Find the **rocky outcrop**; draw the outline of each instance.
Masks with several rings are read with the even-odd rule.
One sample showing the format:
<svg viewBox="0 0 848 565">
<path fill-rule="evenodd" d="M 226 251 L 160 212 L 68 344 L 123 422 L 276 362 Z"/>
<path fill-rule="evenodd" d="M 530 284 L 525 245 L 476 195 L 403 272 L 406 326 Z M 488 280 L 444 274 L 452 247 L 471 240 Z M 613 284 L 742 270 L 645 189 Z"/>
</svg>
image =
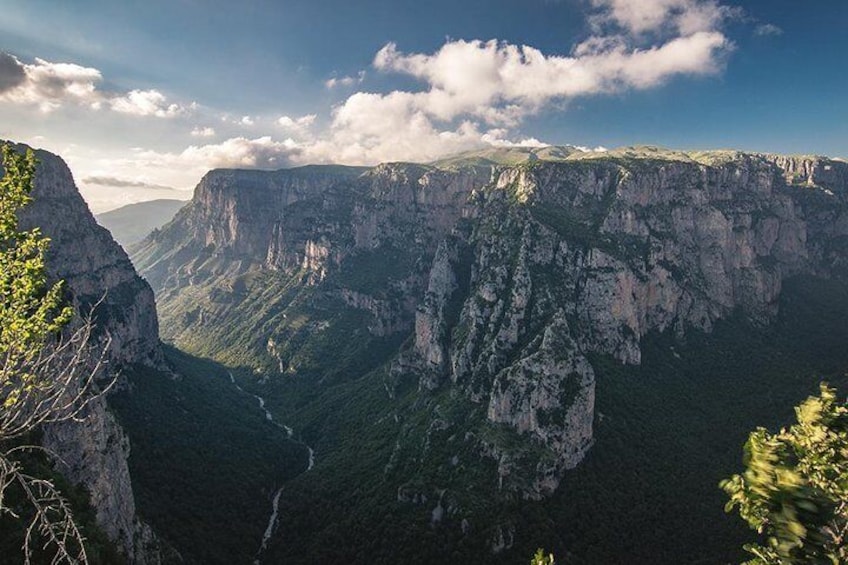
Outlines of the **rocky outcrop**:
<svg viewBox="0 0 848 565">
<path fill-rule="evenodd" d="M 561 152 L 555 160 L 534 159 L 514 166 L 450 160 L 445 167 L 394 163 L 310 182 L 299 169 L 269 173 L 215 172 L 198 186 L 194 203 L 138 249 L 136 260 L 151 278 L 175 330 L 204 335 L 203 318 L 235 324 L 258 287 L 198 315 L 187 315 L 187 308 L 197 308 L 198 285 L 219 285 L 248 262 L 258 271 L 282 273 L 280 296 L 294 296 L 292 288 L 316 289 L 298 308 L 296 323 L 284 313 L 296 299 L 280 298 L 279 311 L 262 309 L 263 333 L 252 347 L 259 356 L 274 342 L 274 356 L 299 339 L 277 339 L 295 325 L 305 328 L 304 318 L 323 316 L 322 329 L 334 323 L 315 302 L 336 297 L 345 305 L 371 313 L 367 328 L 374 336 L 411 330 L 413 338 L 393 362 L 390 381 L 417 380 L 419 394 L 427 397 L 449 388 L 483 410 L 488 427 L 508 430 L 525 443 L 520 452 L 496 433 L 481 439 L 481 451 L 497 461 L 500 488 L 536 498 L 553 490 L 566 470 L 578 464 L 592 444 L 595 388 L 592 355 L 608 355 L 623 363 L 640 364 L 640 340 L 651 331 L 710 330 L 716 321 L 737 310 L 762 324 L 773 318 L 784 279 L 803 272 L 825 277 L 847 276 L 848 164 L 823 158 L 789 157 L 731 152 L 682 153 L 643 148 L 600 153 Z M 266 209 L 249 215 L 240 210 L 258 210 L 260 199 Z M 200 251 L 203 259 L 186 259 Z"/>
<path fill-rule="evenodd" d="M 150 288 L 136 273 L 126 254 L 105 229 L 98 226 L 78 192 L 69 169 L 59 157 L 43 151 L 37 151 L 38 164 L 32 203 L 23 209 L 19 215 L 22 228 L 38 227 L 51 241 L 46 261 L 51 278 L 64 281 L 77 311 L 81 313 L 91 312 L 96 326 L 93 340 L 107 345 L 108 375 L 115 377 L 122 366 L 137 364 L 160 366 L 163 362 L 158 336 L 158 324 L 153 294 Z M 108 409 L 106 399 L 101 398 L 89 405 L 80 422 L 65 422 L 48 426 L 44 429 L 44 444 L 56 457 L 56 466 L 67 478 L 87 488 L 99 527 L 113 540 L 132 563 L 158 563 L 157 541 L 151 530 L 138 519 L 127 462 L 130 446 L 127 437 Z"/>
<path fill-rule="evenodd" d="M 509 425 L 520 434 L 544 446 L 553 458 L 540 457 L 535 465 L 536 479 L 530 497 L 555 489 L 563 472 L 579 462 L 591 444 L 594 396 L 594 374 L 585 354 L 607 354 L 625 363 L 640 363 L 640 339 L 649 332 L 671 329 L 681 334 L 691 328 L 709 331 L 714 323 L 739 308 L 754 320 L 768 321 L 775 313 L 783 279 L 801 272 L 840 277 L 845 265 L 847 164 L 821 159 L 814 161 L 741 154 L 726 156 L 710 154 L 710 163 L 694 159 L 623 159 L 615 156 L 558 163 L 542 163 L 503 170 L 495 181 L 470 196 L 474 226 L 466 245 L 475 250 L 467 294 L 457 323 L 446 326 L 442 311 L 454 300 L 455 278 L 440 247 L 431 269 L 430 286 L 416 318 L 415 345 L 423 388 L 431 390 L 441 385 L 461 387 L 473 401 L 486 404 L 488 421 Z M 502 478 L 509 476 L 509 454 L 493 445 L 490 453 L 498 459 Z"/>
</svg>

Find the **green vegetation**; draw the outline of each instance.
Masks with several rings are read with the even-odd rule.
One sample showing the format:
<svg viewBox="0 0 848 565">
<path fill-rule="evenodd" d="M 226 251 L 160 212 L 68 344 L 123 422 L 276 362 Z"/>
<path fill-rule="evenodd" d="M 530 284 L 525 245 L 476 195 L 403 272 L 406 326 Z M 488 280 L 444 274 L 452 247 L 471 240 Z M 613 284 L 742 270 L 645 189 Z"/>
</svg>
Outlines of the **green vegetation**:
<svg viewBox="0 0 848 565">
<path fill-rule="evenodd" d="M 129 462 L 138 513 L 190 563 L 222 564 L 251 562 L 260 543 L 270 513 L 273 491 L 306 469 L 308 457 L 305 445 L 288 439 L 285 431 L 268 421 L 252 396 L 241 392 L 231 383 L 226 369 L 214 363 L 189 356 L 171 348 L 166 348 L 166 357 L 174 372 L 169 374 L 138 367 L 125 374 L 129 385 L 109 399 L 133 445 Z"/>
<path fill-rule="evenodd" d="M 745 472 L 722 482 L 721 487 L 731 498 L 725 510 L 737 508 L 742 518 L 755 530 L 765 536 L 764 544 L 747 544 L 744 549 L 755 556 L 749 565 L 776 565 L 818 563 L 838 564 L 848 562 L 848 402 L 838 402 L 835 389 L 822 385 L 819 396 L 810 397 L 796 409 L 797 423 L 772 435 L 763 427 L 752 432 L 745 446 Z"/>
<path fill-rule="evenodd" d="M 83 321 L 79 330 L 62 332 L 75 313 L 64 301 L 62 282 L 49 285 L 44 259 L 49 243 L 39 230 L 19 231 L 18 210 L 31 202 L 37 161 L 31 149 L 21 154 L 5 143 L 1 149 L 4 176 L 0 182 L 0 360 L 0 522 L 3 526 L 0 544 L 15 546 L 2 553 L 17 560 L 48 560 L 52 563 L 87 563 L 113 550 L 94 528 L 84 493 L 67 487 L 49 467 L 44 453 L 35 441 L 43 424 L 68 421 L 79 415 L 93 395 L 91 388 L 98 370 L 89 368 L 89 338 L 92 325 Z M 86 514 L 83 519 L 74 518 L 76 510 Z M 85 544 L 85 535 L 91 535 L 92 542 Z M 67 497 L 68 491 L 75 496 L 71 501 Z"/>
<path fill-rule="evenodd" d="M 633 564 L 725 563 L 742 561 L 744 555 L 740 548 L 750 536 L 741 521 L 728 520 L 723 511 L 726 500 L 715 485 L 739 466 L 739 450 L 749 430 L 758 424 L 777 427 L 789 421 L 792 406 L 815 390 L 823 375 L 842 388 L 848 384 L 844 371 L 848 364 L 843 337 L 848 334 L 848 289 L 840 283 L 810 279 L 789 280 L 781 298 L 781 315 L 772 327 L 757 326 L 739 315 L 719 323 L 711 334 L 689 333 L 682 343 L 672 335 L 654 334 L 644 339 L 641 367 L 627 367 L 610 358 L 592 358 L 597 375 L 595 444 L 582 465 L 569 473 L 552 499 L 517 510 L 525 556 L 541 545 L 550 548 L 562 563 Z"/>
<path fill-rule="evenodd" d="M 553 554 L 546 554 L 543 549 L 539 548 L 536 552 L 534 556 L 531 561 L 531 565 L 555 565 L 555 562 Z"/>
<path fill-rule="evenodd" d="M 30 397 L 37 400 L 40 391 L 51 386 L 48 380 L 52 375 L 34 370 L 36 359 L 73 315 L 73 308 L 62 305 L 62 282 L 48 286 L 44 258 L 49 242 L 37 228 L 27 231 L 18 231 L 17 211 L 30 202 L 36 166 L 34 153 L 30 150 L 21 155 L 8 145 L 2 145 L 2 157 L 5 173 L 0 183 L 0 358 L 5 359 L 0 369 L 0 404 L 3 409 L 3 422 L 15 427 L 15 422 L 10 420 L 15 406 L 25 404 Z M 0 440 L 9 439 L 11 430 L 4 425 Z M 19 432 L 26 433 L 28 428 Z"/>
<path fill-rule="evenodd" d="M 291 482 L 281 502 L 281 529 L 267 556 L 284 562 L 427 563 L 455 560 L 471 563 L 511 563 L 544 544 L 565 563 L 713 563 L 739 560 L 746 529 L 724 517 L 722 497 L 714 485 L 738 464 L 737 450 L 755 421 L 778 424 L 787 420 L 789 408 L 814 387 L 821 375 L 831 375 L 837 383 L 848 359 L 840 338 L 848 332 L 848 290 L 838 284 L 807 279 L 787 284 L 780 320 L 772 327 L 754 326 L 740 315 L 719 324 L 713 334 L 690 333 L 682 345 L 673 335 L 652 335 L 643 342 L 643 366 L 629 367 L 602 356 L 593 359 L 598 377 L 596 443 L 585 462 L 567 475 L 562 487 L 551 499 L 536 503 L 497 493 L 495 462 L 482 455 L 464 433 L 503 444 L 522 439 L 503 436 L 511 431 L 485 425 L 481 408 L 445 390 L 425 400 L 412 388 L 390 400 L 385 391 L 386 368 L 317 388 L 312 379 L 288 379 L 254 387 L 266 397 L 274 414 L 283 414 L 316 450 L 317 468 Z M 493 557 L 487 545 L 497 527 L 510 524 L 516 527 L 517 546 Z M 431 520 L 441 492 L 444 507 L 452 504 L 458 511 L 432 526 Z M 462 535 L 461 517 L 470 523 L 469 535 Z M 427 496 L 427 502 L 414 502 L 415 493 Z M 764 381 L 770 394 L 761 395 Z"/>
<path fill-rule="evenodd" d="M 341 268 L 340 272 L 331 275 L 331 282 L 335 282 L 348 289 L 368 294 L 374 294 L 387 292 L 390 281 L 396 281 L 409 276 L 415 266 L 415 257 L 412 253 L 384 245 L 377 249 L 360 251 L 346 259 Z"/>
<path fill-rule="evenodd" d="M 73 518 L 84 540 L 87 560 L 90 565 L 124 565 L 124 560 L 116 547 L 96 524 L 96 514 L 90 503 L 88 492 L 83 487 L 71 484 L 60 474 L 53 469 L 45 453 L 38 451 L 28 451 L 22 454 L 19 461 L 27 474 L 49 480 L 65 497 L 72 511 Z M 20 490 L 13 487 L 8 489 L 4 495 L 4 504 L 19 513 L 18 518 L 5 513 L 0 517 L 0 565 L 20 565 L 22 558 L 21 548 L 26 534 L 25 529 L 34 516 L 33 510 L 28 504 Z M 36 542 L 31 559 L 34 564 L 51 563 L 56 553 L 54 548 L 42 548 Z M 38 443 L 38 433 L 30 438 L 32 443 Z"/>
<path fill-rule="evenodd" d="M 568 474 L 558 492 L 549 500 L 534 503 L 497 493 L 496 463 L 479 452 L 476 441 L 465 439 L 510 431 L 486 426 L 483 409 L 448 390 L 424 399 L 411 388 L 392 399 L 385 392 L 386 368 L 317 387 L 313 379 L 292 378 L 251 385 L 267 398 L 270 409 L 296 428 L 316 451 L 316 468 L 288 483 L 280 508 L 280 529 L 268 551 L 268 559 L 289 563 L 332 562 L 363 563 L 514 563 L 540 546 L 549 547 L 560 563 L 637 564 L 721 563 L 741 560 L 746 528 L 723 514 L 724 499 L 714 485 L 738 466 L 738 447 L 757 421 L 776 426 L 788 420 L 793 405 L 812 391 L 823 374 L 842 385 L 848 361 L 842 338 L 848 331 L 848 289 L 837 283 L 807 279 L 788 282 L 782 301 L 782 315 L 774 326 L 760 327 L 739 315 L 719 324 L 711 335 L 691 332 L 683 344 L 670 334 L 651 335 L 643 342 L 643 366 L 633 368 L 602 356 L 593 359 L 598 377 L 596 443 L 585 462 Z M 490 553 L 489 540 L 502 524 L 516 527 L 516 546 L 496 556 Z M 443 508 L 454 507 L 436 526 L 430 522 L 441 495 Z M 463 536 L 461 518 L 469 520 L 469 534 Z"/>
</svg>

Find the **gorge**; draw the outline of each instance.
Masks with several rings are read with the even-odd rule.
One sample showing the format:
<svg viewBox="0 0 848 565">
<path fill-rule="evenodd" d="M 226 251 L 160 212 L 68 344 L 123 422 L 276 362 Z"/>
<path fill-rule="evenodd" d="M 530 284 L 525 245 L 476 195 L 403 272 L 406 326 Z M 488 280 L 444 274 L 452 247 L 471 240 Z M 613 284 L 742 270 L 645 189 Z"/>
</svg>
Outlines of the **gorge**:
<svg viewBox="0 0 848 565">
<path fill-rule="evenodd" d="M 736 152 L 679 152 L 644 146 L 592 153 L 568 147 L 482 150 L 427 164 L 389 163 L 370 168 L 324 165 L 272 171 L 210 170 L 172 221 L 129 249 L 132 262 L 88 214 L 65 165 L 54 156 L 39 152 L 38 194 L 22 219 L 51 235 L 51 272 L 67 281 L 79 305 L 107 293 L 102 319 L 123 384 L 82 426 L 45 434 L 70 466 L 59 470 L 88 489 L 101 526 L 130 562 L 249 563 L 259 546 L 263 562 L 517 562 L 543 543 L 568 562 L 675 563 L 700 557 L 709 562 L 737 558 L 742 532 L 732 524 L 703 539 L 704 522 L 722 514 L 716 482 L 738 457 L 745 432 L 758 422 L 777 424 L 824 376 L 844 385 L 848 358 L 843 350 L 848 303 L 848 163 L 835 159 Z M 229 501 L 251 515 L 233 536 L 222 533 L 236 509 L 190 508 L 191 499 L 214 499 L 239 484 Z M 665 553 L 656 544 L 672 537 L 679 545 Z M 611 542 L 618 529 L 630 532 L 618 548 Z M 692 505 L 689 492 L 710 494 Z M 769 387 L 765 401 L 752 392 Z M 185 476 L 209 474 L 209 483 Z M 222 446 L 204 445 L 214 435 Z"/>
</svg>

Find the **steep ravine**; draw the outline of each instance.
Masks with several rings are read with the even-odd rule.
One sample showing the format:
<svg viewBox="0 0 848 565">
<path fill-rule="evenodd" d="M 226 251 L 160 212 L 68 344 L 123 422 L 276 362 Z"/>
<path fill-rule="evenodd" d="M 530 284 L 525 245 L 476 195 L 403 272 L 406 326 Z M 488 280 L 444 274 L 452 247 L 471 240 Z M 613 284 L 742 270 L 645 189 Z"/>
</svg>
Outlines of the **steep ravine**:
<svg viewBox="0 0 848 565">
<path fill-rule="evenodd" d="M 110 375 L 117 376 L 123 367 L 134 364 L 158 366 L 163 362 L 159 345 L 157 316 L 152 292 L 148 284 L 138 276 L 124 251 L 94 219 L 76 188 L 71 172 L 60 157 L 44 151 L 36 151 L 38 161 L 32 203 L 20 211 L 19 216 L 23 229 L 38 227 L 51 241 L 46 262 L 51 278 L 65 280 L 77 312 L 85 314 L 95 305 L 96 340 L 111 339 L 107 356 Z M 88 490 L 98 524 L 132 564 L 158 563 L 162 557 L 156 537 L 150 528 L 138 518 L 127 462 L 130 451 L 130 441 L 109 410 L 107 399 L 100 399 L 90 405 L 83 420 L 47 426 L 44 431 L 44 445 L 56 455 L 56 468 L 73 482 L 82 485 Z"/>
<path fill-rule="evenodd" d="M 423 394 L 445 386 L 459 388 L 472 403 L 485 405 L 487 422 L 509 427 L 541 449 L 531 485 L 511 484 L 514 454 L 496 442 L 486 447 L 499 462 L 500 483 L 536 498 L 555 489 L 563 473 L 580 462 L 591 445 L 595 380 L 587 353 L 604 353 L 630 364 L 640 363 L 639 340 L 650 331 L 671 329 L 683 336 L 687 328 L 706 330 L 737 308 L 763 322 L 774 317 L 783 279 L 802 272 L 833 276 L 845 271 L 845 250 L 837 243 L 847 234 L 845 162 L 817 158 L 796 158 L 727 152 L 685 154 L 649 149 L 598 154 L 573 152 L 563 160 L 502 167 L 452 164 L 450 169 L 406 164 L 384 164 L 364 173 L 345 169 L 297 169 L 273 172 L 212 171 L 198 186 L 193 202 L 169 225 L 138 248 L 134 258 L 156 286 L 170 340 L 203 353 L 248 364 L 266 372 L 299 373 L 322 359 L 301 358 L 303 350 L 315 351 L 317 334 L 334 331 L 338 311 L 362 311 L 373 341 L 413 331 L 413 347 L 402 351 L 391 372 L 398 381 L 415 374 Z M 250 341 L 233 342 L 213 328 L 242 326 Z"/>
<path fill-rule="evenodd" d="M 268 520 L 268 524 L 263 534 L 260 546 L 256 553 L 255 565 L 260 565 L 262 556 L 277 526 L 279 505 L 280 497 L 284 491 L 284 486 L 280 486 L 274 493 L 272 497 L 272 510 Z M 271 422 L 285 432 L 290 439 L 294 434 L 294 430 L 287 425 L 278 423 L 273 417 L 266 407 L 266 402 L 264 398 L 258 395 L 245 391 L 237 382 L 232 372 L 228 372 L 229 379 L 238 392 L 251 396 L 257 400 L 259 409 L 262 411 L 267 421 Z M 305 472 L 310 471 L 314 466 L 315 461 L 314 450 L 304 442 L 303 445 L 308 449 L 308 464 Z"/>
<path fill-rule="evenodd" d="M 817 157 L 789 157 L 731 152 L 681 153 L 639 147 L 600 154 L 576 152 L 509 165 L 460 159 L 437 165 L 385 164 L 366 171 L 331 168 L 269 172 L 213 171 L 198 185 L 194 199 L 170 224 L 136 248 L 133 259 L 154 284 L 167 339 L 184 348 L 261 374 L 273 407 L 284 406 L 310 438 L 321 438 L 322 466 L 296 484 L 334 486 L 330 471 L 347 472 L 341 453 L 359 453 L 341 442 L 360 442 L 341 427 L 356 421 L 374 454 L 363 453 L 359 473 L 376 477 L 358 496 L 393 496 L 393 510 L 422 518 L 448 539 L 485 539 L 490 550 L 508 551 L 515 537 L 515 522 L 489 514 L 497 504 L 549 497 L 592 450 L 600 417 L 596 410 L 599 358 L 632 367 L 642 364 L 643 339 L 658 332 L 682 339 L 709 331 L 734 314 L 765 328 L 777 318 L 785 280 L 801 275 L 844 281 L 848 264 L 848 163 Z M 309 505 L 295 493 L 279 500 L 279 511 L 291 517 Z M 443 510 L 433 519 L 433 501 Z M 273 555 L 289 555 L 272 544 Z M 358 498 L 350 506 L 369 504 Z"/>
</svg>

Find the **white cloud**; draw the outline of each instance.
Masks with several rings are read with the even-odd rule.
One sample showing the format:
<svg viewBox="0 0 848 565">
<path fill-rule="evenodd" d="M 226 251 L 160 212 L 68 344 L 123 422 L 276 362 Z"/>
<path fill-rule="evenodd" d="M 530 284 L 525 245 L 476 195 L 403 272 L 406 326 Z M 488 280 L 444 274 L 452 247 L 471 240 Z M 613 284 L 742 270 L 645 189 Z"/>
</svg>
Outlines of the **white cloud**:
<svg viewBox="0 0 848 565">
<path fill-rule="evenodd" d="M 778 36 L 783 34 L 783 29 L 776 25 L 769 23 L 764 23 L 756 26 L 754 33 L 757 36 Z"/>
<path fill-rule="evenodd" d="M 15 58 L 24 72 L 24 78 L 15 86 L 0 94 L 0 100 L 21 104 L 37 105 L 42 112 L 54 111 L 65 102 L 80 104 L 98 108 L 103 98 L 101 93 L 97 91 L 96 85 L 103 79 L 99 70 L 70 63 L 52 63 L 38 58 L 31 64 L 24 64 Z"/>
<path fill-rule="evenodd" d="M 138 150 L 128 159 L 116 161 L 112 163 L 120 168 L 133 168 L 139 170 L 180 170 L 183 177 L 195 177 L 194 183 L 207 171 L 214 168 L 280 168 L 292 164 L 293 160 L 303 149 L 293 140 L 275 141 L 269 135 L 252 139 L 241 137 L 230 138 L 218 144 L 192 145 L 179 152 L 161 152 L 149 150 Z"/>
<path fill-rule="evenodd" d="M 722 5 L 714 0 L 591 0 L 592 5 L 601 11 L 590 19 L 597 30 L 609 24 L 614 24 L 628 33 L 638 35 L 649 33 L 668 32 L 687 35 L 699 32 L 717 30 L 726 19 L 738 16 L 741 12 L 739 9 Z"/>
<path fill-rule="evenodd" d="M 701 31 L 685 36 L 679 36 L 650 47 L 635 47 L 623 37 L 594 37 L 577 46 L 571 56 L 547 55 L 535 48 L 492 41 L 450 41 L 433 54 L 405 54 L 389 43 L 376 54 L 373 66 L 381 70 L 404 73 L 422 80 L 426 86 L 420 91 L 395 91 L 388 93 L 356 92 L 335 108 L 328 134 L 324 140 L 304 148 L 304 154 L 315 159 L 371 163 L 383 160 L 431 160 L 450 153 L 487 145 L 519 143 L 508 139 L 508 128 L 517 126 L 526 117 L 555 102 L 567 101 L 578 97 L 655 87 L 678 75 L 712 75 L 722 68 L 724 57 L 733 47 L 728 39 L 719 31 Z M 532 138 L 524 141 L 529 144 L 542 143 Z"/>
<path fill-rule="evenodd" d="M 515 141 L 508 139 L 509 131 L 505 129 L 492 129 L 481 135 L 481 140 L 487 144 L 496 147 L 546 147 L 551 145 L 532 137 L 521 138 Z"/>
<path fill-rule="evenodd" d="M 166 97 L 160 92 L 154 89 L 149 90 L 133 90 L 124 95 L 113 98 L 108 102 L 114 111 L 139 116 L 153 116 L 163 118 L 169 118 L 187 113 L 187 108 L 174 103 L 168 103 Z"/>
<path fill-rule="evenodd" d="M 193 104 L 187 107 L 168 102 L 164 94 L 155 89 L 145 90 L 131 90 L 125 93 L 105 92 L 98 87 L 103 78 L 101 72 L 95 68 L 82 66 L 74 63 L 53 63 L 37 57 L 32 64 L 22 63 L 12 55 L 0 53 L 4 75 L 14 77 L 15 82 L 0 92 L 0 101 L 36 106 L 43 112 L 51 112 L 67 104 L 82 106 L 95 110 L 107 108 L 120 113 L 142 116 L 169 118 L 184 114 L 194 108 Z"/>
<path fill-rule="evenodd" d="M 183 151 L 175 158 L 179 161 L 205 168 L 228 167 L 275 168 L 289 165 L 293 156 L 297 155 L 301 150 L 297 143 L 289 138 L 281 142 L 275 141 L 268 135 L 253 139 L 242 137 L 230 138 L 219 144 L 213 144 L 201 146 L 191 146 Z"/>
<path fill-rule="evenodd" d="M 677 75 L 706 75 L 715 73 L 721 68 L 722 56 L 731 49 L 731 44 L 721 32 L 702 31 L 647 48 L 634 47 L 621 38 L 591 38 L 575 48 L 575 54 L 570 56 L 546 55 L 534 47 L 513 45 L 508 43 L 457 40 L 447 43 L 434 54 L 402 54 L 392 42 L 380 50 L 374 60 L 376 68 L 408 74 L 425 81 L 430 89 L 414 93 L 395 92 L 383 97 L 405 98 L 410 106 L 434 119 L 449 121 L 461 115 L 469 115 L 494 124 L 515 124 L 523 117 L 537 111 L 553 100 L 620 91 L 630 88 L 642 89 L 656 86 Z"/>
<path fill-rule="evenodd" d="M 240 119 L 238 123 L 245 126 L 251 126 L 255 125 L 255 122 L 253 118 L 247 115 L 245 115 Z"/>
<path fill-rule="evenodd" d="M 192 129 L 190 133 L 194 137 L 213 137 L 216 133 L 215 129 L 211 127 L 203 127 L 197 126 Z"/>
<path fill-rule="evenodd" d="M 313 125 L 317 117 L 315 113 L 293 118 L 286 115 L 281 116 L 277 121 L 277 123 L 280 127 L 293 132 L 302 134 L 307 132 L 309 128 Z"/>
<path fill-rule="evenodd" d="M 476 124 L 466 120 L 456 126 L 440 127 L 416 106 L 414 93 L 395 92 L 387 95 L 368 93 L 357 93 L 348 98 L 346 102 L 335 110 L 330 130 L 323 139 L 304 146 L 300 160 L 348 163 L 376 163 L 382 161 L 407 160 L 431 160 L 446 154 L 486 145 L 481 139 L 482 134 Z"/>
<path fill-rule="evenodd" d="M 333 89 L 339 87 L 348 87 L 362 83 L 365 77 L 366 73 L 365 71 L 361 71 L 355 76 L 332 77 L 324 82 L 326 89 Z"/>
<path fill-rule="evenodd" d="M 330 128 L 323 140 L 305 146 L 303 155 L 317 159 L 371 163 L 382 160 L 426 160 L 482 145 L 539 144 L 537 138 L 513 139 L 508 128 L 515 128 L 528 116 L 575 98 L 655 88 L 678 76 L 709 76 L 720 72 L 733 45 L 720 29 L 724 22 L 738 12 L 711 0 L 590 0 L 597 11 L 591 20 L 595 34 L 575 46 L 569 54 L 546 54 L 531 46 L 495 41 L 450 40 L 434 53 L 402 53 L 394 42 L 386 44 L 374 57 L 373 66 L 380 71 L 405 74 L 420 80 L 423 88 L 414 91 L 398 90 L 386 93 L 355 92 L 333 110 Z M 645 41 L 647 33 L 653 33 L 654 41 Z"/>
</svg>

